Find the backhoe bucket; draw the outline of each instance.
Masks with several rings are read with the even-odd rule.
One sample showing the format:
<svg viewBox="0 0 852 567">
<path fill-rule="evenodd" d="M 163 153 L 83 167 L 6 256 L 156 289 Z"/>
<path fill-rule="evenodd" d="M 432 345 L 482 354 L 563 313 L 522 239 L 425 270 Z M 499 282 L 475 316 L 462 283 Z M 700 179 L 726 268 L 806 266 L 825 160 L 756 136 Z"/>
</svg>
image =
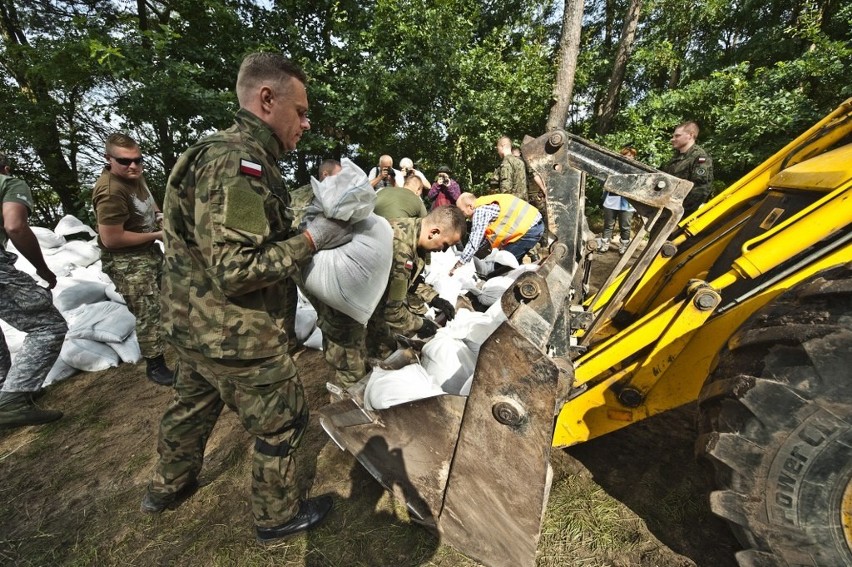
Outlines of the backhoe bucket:
<svg viewBox="0 0 852 567">
<path fill-rule="evenodd" d="M 443 541 L 489 566 L 534 566 L 542 514 L 547 501 L 551 477 L 549 462 L 559 372 L 553 362 L 507 323 L 502 324 L 481 349 L 469 398 L 446 395 L 417 401 L 374 412 L 364 410 L 357 396 L 320 409 L 320 423 L 332 439 L 342 448 L 350 452 L 383 486 L 405 501 L 414 520 L 438 529 Z"/>
<path fill-rule="evenodd" d="M 583 173 L 570 165 L 565 143 L 569 138 L 565 132 L 555 131 L 525 142 L 522 151 L 527 164 L 544 183 L 547 194 L 549 219 L 555 229 L 556 241 L 538 270 L 521 275 L 501 297 L 501 307 L 507 319 L 481 347 L 468 398 L 444 395 L 373 412 L 364 409 L 359 391 L 349 392 L 350 398 L 319 410 L 321 425 L 340 447 L 351 452 L 380 483 L 405 500 L 413 518 L 438 530 L 444 542 L 490 567 L 522 567 L 534 565 L 543 511 L 547 501 L 552 473 L 549 462 L 558 399 L 561 403 L 573 378 L 573 367 L 566 357 L 569 327 L 566 309 L 571 300 L 571 282 L 582 261 L 582 225 Z"/>
</svg>

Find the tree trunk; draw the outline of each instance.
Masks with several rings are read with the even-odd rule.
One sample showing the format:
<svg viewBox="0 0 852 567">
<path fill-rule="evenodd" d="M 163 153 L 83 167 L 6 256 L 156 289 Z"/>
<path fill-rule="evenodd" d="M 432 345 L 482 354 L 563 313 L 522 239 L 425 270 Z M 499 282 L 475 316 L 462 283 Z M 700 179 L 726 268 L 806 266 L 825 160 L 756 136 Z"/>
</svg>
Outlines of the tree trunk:
<svg viewBox="0 0 852 567">
<path fill-rule="evenodd" d="M 617 111 L 618 99 L 625 75 L 627 66 L 635 39 L 636 31 L 641 10 L 641 0 L 630 0 L 609 83 L 606 97 L 602 105 L 598 121 L 597 133 L 601 135 L 606 134 L 611 130 L 613 120 Z"/>
<path fill-rule="evenodd" d="M 43 164 L 48 185 L 55 191 L 59 198 L 65 214 L 79 215 L 81 205 L 78 201 L 80 187 L 77 173 L 68 164 L 64 156 L 60 135 L 53 110 L 59 106 L 51 96 L 47 85 L 37 74 L 28 72 L 30 65 L 25 53 L 31 47 L 18 19 L 14 4 L 2 3 L 0 7 L 0 34 L 7 47 L 5 51 L 7 56 L 5 63 L 13 78 L 21 95 L 27 102 L 27 106 L 22 109 L 23 114 L 27 115 L 32 126 L 32 137 L 28 142 Z M 19 49 L 8 49 L 13 45 Z"/>
<path fill-rule="evenodd" d="M 553 93 L 553 103 L 546 126 L 546 130 L 564 128 L 567 122 L 572 96 L 579 51 L 584 4 L 584 0 L 566 0 L 564 10 L 558 58 L 559 62 Z"/>
</svg>

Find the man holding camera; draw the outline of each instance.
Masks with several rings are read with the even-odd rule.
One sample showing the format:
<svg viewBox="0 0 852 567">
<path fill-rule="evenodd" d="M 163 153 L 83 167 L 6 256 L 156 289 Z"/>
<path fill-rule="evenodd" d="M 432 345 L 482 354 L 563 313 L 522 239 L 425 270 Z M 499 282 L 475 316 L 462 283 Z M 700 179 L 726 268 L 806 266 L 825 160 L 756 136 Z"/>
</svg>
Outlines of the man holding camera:
<svg viewBox="0 0 852 567">
<path fill-rule="evenodd" d="M 402 174 L 393 169 L 393 158 L 389 155 L 382 155 L 379 159 L 378 166 L 371 169 L 368 175 L 368 179 L 372 187 L 377 191 L 387 187 L 402 186 L 403 183 Z"/>
<path fill-rule="evenodd" d="M 436 181 L 432 184 L 427 196 L 432 203 L 431 208 L 433 210 L 439 206 L 450 205 L 454 205 L 461 193 L 460 187 L 456 180 L 451 178 L 452 173 L 450 169 L 447 165 L 441 165 L 438 169 Z"/>
</svg>

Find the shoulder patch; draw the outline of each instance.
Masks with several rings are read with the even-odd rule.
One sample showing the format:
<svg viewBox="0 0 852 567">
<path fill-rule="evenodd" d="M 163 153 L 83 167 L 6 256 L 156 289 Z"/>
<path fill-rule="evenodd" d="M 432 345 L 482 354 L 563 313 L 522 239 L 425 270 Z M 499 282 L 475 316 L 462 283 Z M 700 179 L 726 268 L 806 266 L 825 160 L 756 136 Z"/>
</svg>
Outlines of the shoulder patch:
<svg viewBox="0 0 852 567">
<path fill-rule="evenodd" d="M 407 260 L 404 265 L 405 269 L 410 270 L 412 269 L 414 265 L 413 261 L 409 260 Z"/>
<path fill-rule="evenodd" d="M 263 169 L 261 164 L 249 161 L 241 158 L 240 163 L 239 171 L 244 174 L 254 177 L 258 178 L 262 176 Z"/>
<path fill-rule="evenodd" d="M 698 164 L 702 164 L 706 162 L 706 157 L 702 156 L 699 156 L 696 161 Z"/>
<path fill-rule="evenodd" d="M 703 175 L 706 173 L 706 169 L 702 167 L 700 167 L 696 169 L 696 174 L 699 175 Z"/>
</svg>

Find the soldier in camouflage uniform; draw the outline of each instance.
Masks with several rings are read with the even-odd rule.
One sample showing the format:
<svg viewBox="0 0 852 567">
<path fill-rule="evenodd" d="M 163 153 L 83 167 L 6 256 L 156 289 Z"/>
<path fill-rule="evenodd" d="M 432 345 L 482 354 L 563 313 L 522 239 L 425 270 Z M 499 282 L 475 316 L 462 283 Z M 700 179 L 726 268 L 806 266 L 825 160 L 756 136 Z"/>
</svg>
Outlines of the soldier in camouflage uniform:
<svg viewBox="0 0 852 567">
<path fill-rule="evenodd" d="M 496 150 L 501 159 L 501 163 L 493 174 L 488 194 L 511 194 L 523 200 L 528 198 L 527 174 L 525 164 L 521 158 L 512 155 L 512 143 L 509 137 L 503 136 L 496 142 Z"/>
<path fill-rule="evenodd" d="M 364 345 L 366 329 L 364 325 L 345 314 L 327 305 L 310 294 L 304 293 L 317 312 L 317 324 L 322 333 L 323 345 L 323 354 L 326 361 L 335 371 L 335 379 L 339 385 L 346 387 L 351 386 L 366 375 L 366 360 Z M 298 227 L 303 223 L 305 210 L 314 198 L 313 187 L 309 184 L 291 192 L 291 206 L 294 216 L 294 226 Z M 331 175 L 335 175 L 341 171 L 341 163 L 333 159 L 326 159 L 320 165 L 317 179 L 322 181 Z M 295 339 L 295 304 L 296 298 L 294 294 L 292 313 L 288 313 L 288 333 L 291 333 L 289 320 L 293 321 L 292 327 L 293 331 L 290 347 L 292 352 L 300 348 Z"/>
<path fill-rule="evenodd" d="M 240 106 L 233 126 L 198 142 L 180 157 L 169 177 L 164 204 L 165 267 L 162 290 L 162 320 L 166 337 L 178 353 L 175 387 L 176 398 L 161 420 L 158 444 L 159 461 L 141 504 L 142 511 L 155 514 L 178 505 L 195 491 L 207 440 L 225 404 L 237 413 L 244 427 L 255 436 L 252 464 L 252 508 L 257 540 L 267 544 L 303 531 L 321 522 L 333 505 L 329 496 L 300 500 L 295 481 L 293 456 L 308 422 L 308 412 L 296 367 L 288 353 L 288 337 L 285 330 L 286 296 L 289 281 L 317 251 L 347 243 L 353 235 L 347 223 L 318 216 L 300 233 L 292 236 L 289 196 L 284 188 L 278 161 L 284 151 L 292 151 L 309 125 L 304 71 L 278 53 L 254 53 L 245 57 L 238 74 L 236 90 Z"/>
<path fill-rule="evenodd" d="M 33 202 L 30 190 L 22 180 L 11 177 L 8 159 L 0 153 L 0 205 L 2 209 L 2 226 L 0 230 L 0 314 L 5 322 L 27 334 L 13 366 L 5 337 L 0 329 L 0 428 L 42 424 L 61 419 L 61 411 L 39 409 L 34 405 L 32 397 L 40 388 L 59 355 L 67 329 L 66 321 L 53 305 L 51 292 L 36 284 L 32 277 L 14 268 L 17 256 L 5 250 L 7 240 L 11 241 L 17 249 L 37 270 L 37 275 L 47 283 L 51 290 L 56 284 L 56 277 L 46 264 L 37 240 L 27 222 Z"/>
<path fill-rule="evenodd" d="M 430 251 L 445 250 L 459 242 L 465 233 L 465 217 L 458 208 L 453 206 L 443 206 L 435 209 L 423 218 L 397 219 L 390 221 L 394 234 L 393 245 L 394 255 L 387 288 L 368 324 L 367 331 L 367 353 L 383 360 L 397 348 L 394 334 L 424 338 L 432 336 L 437 330 L 437 325 L 432 321 L 412 312 L 407 305 L 409 290 L 419 281 L 418 277 L 428 261 Z M 428 303 L 451 320 L 456 310 L 448 301 L 442 298 L 430 286 L 431 294 L 422 288 L 417 290 L 417 296 L 428 298 Z"/>
<path fill-rule="evenodd" d="M 671 144 L 674 150 L 674 155 L 668 163 L 662 166 L 661 170 L 674 176 L 693 182 L 693 187 L 683 201 L 684 217 L 692 213 L 711 196 L 712 191 L 713 173 L 712 159 L 706 151 L 696 144 L 699 132 L 699 128 L 695 122 L 688 121 L 677 126 L 671 139 Z"/>
<path fill-rule="evenodd" d="M 107 162 L 93 189 L 92 200 L 98 223 L 98 243 L 101 250 L 102 269 L 111 279 L 136 318 L 136 332 L 141 352 L 146 361 L 147 378 L 158 384 L 170 387 L 174 380 L 173 373 L 166 365 L 164 357 L 165 346 L 160 325 L 160 300 L 159 296 L 163 257 L 157 241 L 163 239 L 158 218 L 160 211 L 146 184 L 143 172 L 143 157 L 135 140 L 124 134 L 116 133 L 109 136 L 104 156 Z"/>
</svg>

